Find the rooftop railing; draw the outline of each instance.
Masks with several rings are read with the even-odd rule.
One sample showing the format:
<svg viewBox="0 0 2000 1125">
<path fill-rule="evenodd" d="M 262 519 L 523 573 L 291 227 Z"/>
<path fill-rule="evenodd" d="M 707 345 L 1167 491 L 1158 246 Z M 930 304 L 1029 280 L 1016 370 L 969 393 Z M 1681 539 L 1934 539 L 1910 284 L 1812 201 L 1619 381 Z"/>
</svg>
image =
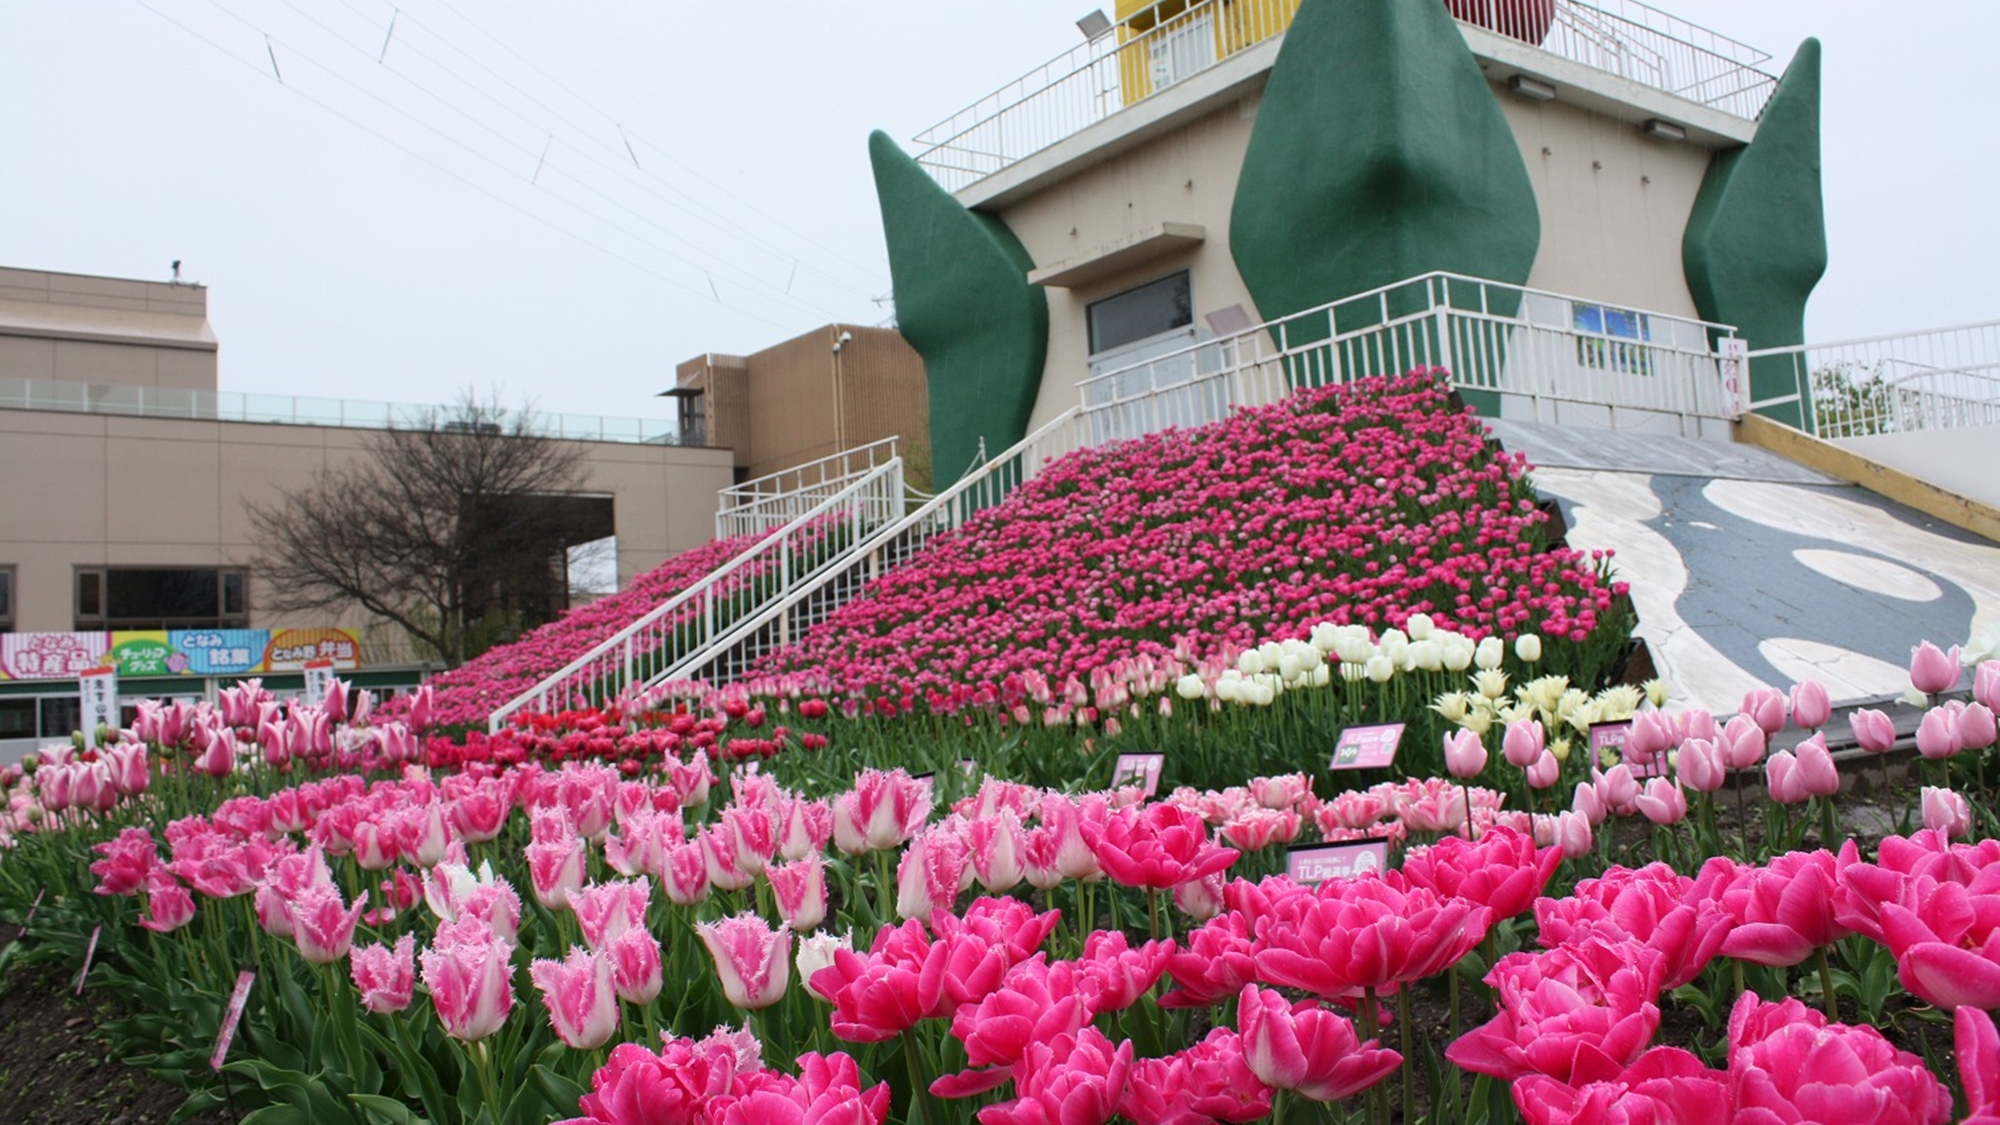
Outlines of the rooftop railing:
<svg viewBox="0 0 2000 1125">
<path fill-rule="evenodd" d="M 434 424 L 450 425 L 454 407 L 442 406 L 19 378 L 0 376 L 0 409 L 61 411 L 91 414 L 220 422 L 263 423 L 363 429 L 422 429 Z M 640 444 L 700 446 L 699 434 L 684 440 L 673 422 L 659 419 L 626 418 L 535 411 L 527 413 L 529 432 L 550 439 Z M 502 410 L 484 413 L 480 420 L 510 431 L 520 411 Z"/>
<path fill-rule="evenodd" d="M 958 191 L 1283 32 L 1297 7 L 1297 0 L 1160 0 L 917 135 L 918 159 L 947 190 Z M 1561 57 L 1748 121 L 1756 119 L 1775 86 L 1775 78 L 1759 69 L 1770 55 L 1635 0 L 1601 0 L 1595 5 L 1566 0 L 1448 0 L 1448 8 L 1464 25 L 1488 28 Z"/>
<path fill-rule="evenodd" d="M 1753 409 L 1791 408 L 1805 421 L 1804 429 L 1826 440 L 2000 424 L 2000 320 L 1910 333 L 1752 351 L 1748 359 L 1760 368 L 1788 364 L 1797 390 L 1791 393 L 1751 403 Z"/>
</svg>

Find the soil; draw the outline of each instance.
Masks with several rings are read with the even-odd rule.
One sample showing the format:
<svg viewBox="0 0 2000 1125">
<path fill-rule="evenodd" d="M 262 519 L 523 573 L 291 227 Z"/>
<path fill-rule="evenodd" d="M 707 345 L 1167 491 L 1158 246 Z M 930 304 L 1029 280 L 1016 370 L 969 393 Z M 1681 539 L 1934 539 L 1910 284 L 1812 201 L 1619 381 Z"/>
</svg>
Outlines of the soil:
<svg viewBox="0 0 2000 1125">
<path fill-rule="evenodd" d="M 0 982 L 0 1121 L 12 1125 L 163 1125 L 186 1098 L 186 1093 L 135 1067 L 110 1058 L 96 1030 L 100 1023 L 117 1015 L 113 1000 L 105 991 L 89 990 L 80 998 L 73 993 L 74 976 L 51 965 L 13 965 Z M 185 1125 L 234 1125 L 234 1118 L 226 1112 L 192 1117 Z"/>
</svg>

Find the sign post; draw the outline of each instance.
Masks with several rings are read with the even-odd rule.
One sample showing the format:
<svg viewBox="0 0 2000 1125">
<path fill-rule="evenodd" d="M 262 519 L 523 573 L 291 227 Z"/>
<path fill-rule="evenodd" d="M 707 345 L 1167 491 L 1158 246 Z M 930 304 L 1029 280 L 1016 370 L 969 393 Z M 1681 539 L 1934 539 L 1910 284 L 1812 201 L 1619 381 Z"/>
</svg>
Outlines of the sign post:
<svg viewBox="0 0 2000 1125">
<path fill-rule="evenodd" d="M 79 674 L 80 722 L 87 745 L 96 746 L 100 729 L 116 729 L 120 724 L 116 670 L 112 667 L 98 667 L 84 670 Z"/>
<path fill-rule="evenodd" d="M 332 689 L 335 663 L 330 659 L 318 659 L 306 662 L 303 666 L 304 684 L 304 701 L 309 706 L 321 706 Z"/>
</svg>

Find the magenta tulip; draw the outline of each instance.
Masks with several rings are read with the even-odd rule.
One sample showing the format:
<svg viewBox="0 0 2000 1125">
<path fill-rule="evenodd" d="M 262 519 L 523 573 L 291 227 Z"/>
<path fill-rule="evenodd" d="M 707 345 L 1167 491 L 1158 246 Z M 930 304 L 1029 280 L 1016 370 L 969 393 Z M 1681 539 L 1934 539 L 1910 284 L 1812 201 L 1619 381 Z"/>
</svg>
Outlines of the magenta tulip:
<svg viewBox="0 0 2000 1125">
<path fill-rule="evenodd" d="M 1959 1007 L 1955 1013 L 1955 1050 L 1957 1067 L 1968 1105 L 1968 1113 L 1960 1125 L 2000 1125 L 2000 1036 L 1989 1013 L 1972 1007 Z"/>
<path fill-rule="evenodd" d="M 1792 1000 L 1766 1005 L 1751 991 L 1740 996 L 1730 1016 L 1729 1081 L 1738 1121 L 1775 1122 L 1869 1122 L 1875 1125 L 1945 1125 L 1952 1113 L 1952 1095 L 1915 1054 L 1894 1049 L 1875 1028 L 1828 1024 L 1822 1015 Z"/>
<path fill-rule="evenodd" d="M 1247 985 L 1239 998 L 1238 1027 L 1246 1063 L 1258 1080 L 1276 1089 L 1294 1091 L 1314 1102 L 1338 1102 L 1376 1084 L 1400 1065 L 1401 1057 L 1396 1051 L 1379 1048 L 1377 1040 L 1361 1041 L 1351 1020 L 1309 999 L 1294 1005 L 1277 992 Z"/>
</svg>

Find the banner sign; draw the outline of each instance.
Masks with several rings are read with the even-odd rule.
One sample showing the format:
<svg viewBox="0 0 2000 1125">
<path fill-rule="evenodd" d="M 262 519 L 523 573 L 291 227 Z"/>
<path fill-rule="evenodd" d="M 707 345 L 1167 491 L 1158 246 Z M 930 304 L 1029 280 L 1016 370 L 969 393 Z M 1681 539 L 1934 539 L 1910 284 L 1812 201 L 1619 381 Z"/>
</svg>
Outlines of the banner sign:
<svg viewBox="0 0 2000 1125">
<path fill-rule="evenodd" d="M 259 629 L 216 629 L 212 630 L 181 630 L 170 633 L 172 653 L 168 658 L 170 670 L 177 674 L 210 675 L 246 674 L 262 671 L 264 654 L 270 643 L 270 631 Z"/>
<path fill-rule="evenodd" d="M 1157 794 L 1164 764 L 1164 753 L 1134 753 L 1119 755 L 1116 760 L 1111 787 L 1115 789 L 1133 785 L 1142 787 L 1146 796 L 1151 797 Z"/>
<path fill-rule="evenodd" d="M 360 667 L 360 642 L 358 631 L 334 628 L 280 630 L 274 633 L 265 651 L 263 672 L 300 672 L 309 661 L 330 660 L 339 670 L 352 670 Z"/>
<path fill-rule="evenodd" d="M 256 975 L 253 971 L 245 970 L 240 972 L 230 999 L 223 1022 L 219 1030 L 216 1045 L 211 1057 L 211 1068 L 215 1071 L 221 1070 L 246 1004 L 248 994 Z"/>
<path fill-rule="evenodd" d="M 80 729 L 89 745 L 97 745 L 97 732 L 101 727 L 115 731 L 122 723 L 118 699 L 116 668 L 99 667 L 86 670 L 79 676 Z"/>
<path fill-rule="evenodd" d="M 1607 750 L 1617 754 L 1623 762 L 1623 746 L 1633 726 L 1632 720 L 1592 723 L 1589 733 L 1592 767 L 1604 767 L 1603 752 Z M 1665 753 L 1660 753 L 1644 765 L 1626 762 L 1634 777 L 1642 780 L 1654 776 L 1667 776 L 1669 771 Z"/>
<path fill-rule="evenodd" d="M 1343 730 L 1329 766 L 1330 770 L 1386 768 L 1393 764 L 1405 727 L 1403 723 L 1365 727 L 1350 727 Z"/>
<path fill-rule="evenodd" d="M 1302 846 L 1288 849 L 1287 874 L 1294 882 L 1304 885 L 1315 885 L 1333 879 L 1352 878 L 1363 874 L 1384 872 L 1388 865 L 1388 841 L 1361 841 L 1356 842 Z"/>
<path fill-rule="evenodd" d="M 167 631 L 144 631 L 130 632 L 118 631 L 111 634 L 110 656 L 120 674 L 130 678 L 167 676 L 178 674 L 173 667 L 174 650 Z"/>
<path fill-rule="evenodd" d="M 15 680 L 73 679 L 85 670 L 101 666 L 109 652 L 111 635 L 101 632 L 85 633 L 25 633 L 0 635 L 0 674 Z"/>
</svg>

